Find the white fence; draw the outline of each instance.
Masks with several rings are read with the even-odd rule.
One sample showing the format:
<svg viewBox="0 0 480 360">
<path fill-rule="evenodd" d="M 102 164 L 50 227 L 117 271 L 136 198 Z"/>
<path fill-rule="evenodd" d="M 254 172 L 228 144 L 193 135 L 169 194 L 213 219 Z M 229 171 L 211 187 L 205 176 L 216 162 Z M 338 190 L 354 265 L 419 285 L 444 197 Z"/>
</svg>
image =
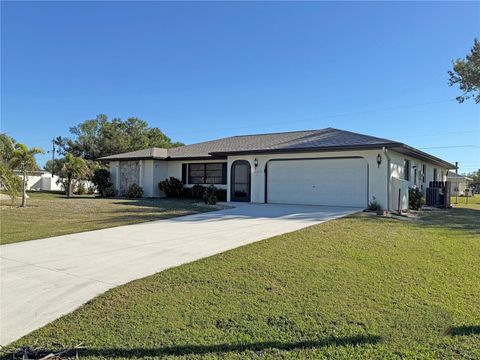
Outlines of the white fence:
<svg viewBox="0 0 480 360">
<path fill-rule="evenodd" d="M 390 210 L 398 211 L 399 210 L 404 210 L 408 209 L 409 197 L 409 192 L 408 194 L 409 186 L 409 182 L 405 180 L 397 178 L 392 178 L 390 198 Z"/>
<path fill-rule="evenodd" d="M 64 189 L 61 181 L 62 179 L 57 176 L 45 171 L 35 171 L 27 174 L 27 191 L 64 191 Z M 80 181 L 86 189 L 93 187 L 93 183 L 89 181 Z M 22 178 L 22 175 L 15 170 L 16 175 Z M 0 183 L 0 189 L 3 189 L 3 184 Z M 75 187 L 77 186 L 78 182 L 76 182 Z"/>
</svg>

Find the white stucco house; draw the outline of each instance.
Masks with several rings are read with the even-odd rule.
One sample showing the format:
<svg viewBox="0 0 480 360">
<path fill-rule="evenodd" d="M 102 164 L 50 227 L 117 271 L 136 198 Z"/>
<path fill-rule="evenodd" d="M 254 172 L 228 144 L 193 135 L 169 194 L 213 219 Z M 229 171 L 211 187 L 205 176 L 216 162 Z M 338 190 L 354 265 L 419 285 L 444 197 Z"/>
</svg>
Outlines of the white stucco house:
<svg viewBox="0 0 480 360">
<path fill-rule="evenodd" d="M 98 160 L 108 162 L 113 182 L 118 192 L 123 193 L 133 182 L 143 186 L 145 197 L 160 197 L 164 195 L 158 188 L 158 183 L 169 177 L 180 178 L 187 187 L 196 184 L 211 184 L 227 190 L 227 200 L 260 203 L 274 203 L 366 207 L 370 201 L 376 199 L 384 209 L 399 209 L 408 206 L 408 187 L 417 186 L 424 192 L 430 181 L 445 181 L 448 169 L 454 169 L 455 165 L 400 142 L 375 137 L 332 128 L 327 129 L 229 137 L 170 149 L 153 148 L 103 157 Z"/>
<path fill-rule="evenodd" d="M 449 171 L 447 174 L 447 180 L 449 183 L 450 189 L 450 193 L 454 196 L 464 196 L 466 193 L 465 189 L 469 189 L 469 184 L 473 179 L 470 178 L 466 176 L 458 174 L 455 172 Z"/>
</svg>

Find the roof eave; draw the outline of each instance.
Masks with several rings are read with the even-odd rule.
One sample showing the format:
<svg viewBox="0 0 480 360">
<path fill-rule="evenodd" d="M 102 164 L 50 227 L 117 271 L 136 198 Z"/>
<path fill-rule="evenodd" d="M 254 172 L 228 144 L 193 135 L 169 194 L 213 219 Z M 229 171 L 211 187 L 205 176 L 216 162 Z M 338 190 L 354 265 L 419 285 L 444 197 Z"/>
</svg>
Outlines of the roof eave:
<svg viewBox="0 0 480 360">
<path fill-rule="evenodd" d="M 104 162 L 113 161 L 140 160 L 166 160 L 166 158 L 164 157 L 140 156 L 138 157 L 107 157 L 97 158 L 96 161 Z"/>
<path fill-rule="evenodd" d="M 267 149 L 249 150 L 241 151 L 219 152 L 215 152 L 209 153 L 213 156 L 228 156 L 237 155 L 260 154 L 273 154 L 277 153 L 279 154 L 298 153 L 319 152 L 340 151 L 359 150 L 363 150 L 380 149 L 384 147 L 390 147 L 402 145 L 401 143 L 395 143 L 389 142 L 391 143 L 368 144 L 362 145 L 350 145 L 332 146 L 304 148 L 280 149 Z"/>
<path fill-rule="evenodd" d="M 414 156 L 423 160 L 431 162 L 437 165 L 442 166 L 448 169 L 457 169 L 457 167 L 453 164 L 443 160 L 437 157 L 417 149 L 412 147 L 405 144 L 400 144 L 400 146 L 391 147 L 392 150 L 408 155 Z"/>
</svg>

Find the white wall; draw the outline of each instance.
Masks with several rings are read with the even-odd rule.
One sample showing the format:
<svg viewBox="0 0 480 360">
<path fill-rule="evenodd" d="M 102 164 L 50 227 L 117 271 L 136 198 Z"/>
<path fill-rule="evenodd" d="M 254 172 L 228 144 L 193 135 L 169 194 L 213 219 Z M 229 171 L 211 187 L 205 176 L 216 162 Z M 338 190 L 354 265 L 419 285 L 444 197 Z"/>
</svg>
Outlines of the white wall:
<svg viewBox="0 0 480 360">
<path fill-rule="evenodd" d="M 251 201 L 257 203 L 263 203 L 265 198 L 265 166 L 268 160 L 273 159 L 317 158 L 344 157 L 358 156 L 364 158 L 368 165 L 369 177 L 368 192 L 369 201 L 372 201 L 374 196 L 384 209 L 387 207 L 387 200 L 388 196 L 387 187 L 387 162 L 380 148 L 379 150 L 344 151 L 328 152 L 284 154 L 254 155 L 228 156 L 228 184 L 230 184 L 231 168 L 234 161 L 239 160 L 245 160 L 249 161 L 251 168 Z M 378 168 L 376 158 L 379 153 L 382 157 L 382 163 Z M 254 166 L 254 161 L 255 157 L 258 161 L 257 169 Z M 230 191 L 227 191 L 227 200 L 230 201 Z"/>
</svg>

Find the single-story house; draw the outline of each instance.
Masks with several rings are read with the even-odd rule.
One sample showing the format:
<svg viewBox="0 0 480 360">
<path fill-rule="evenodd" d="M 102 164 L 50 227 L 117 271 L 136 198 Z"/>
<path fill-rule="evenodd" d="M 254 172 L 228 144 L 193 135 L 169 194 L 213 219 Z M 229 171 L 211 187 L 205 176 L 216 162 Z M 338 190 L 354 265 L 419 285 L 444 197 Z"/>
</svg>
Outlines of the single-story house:
<svg viewBox="0 0 480 360">
<path fill-rule="evenodd" d="M 470 188 L 469 187 L 469 183 L 473 180 L 472 179 L 463 175 L 461 175 L 455 172 L 449 171 L 447 174 L 447 181 L 449 182 L 450 190 L 450 194 L 453 196 L 464 196 L 465 194 L 465 190 Z"/>
<path fill-rule="evenodd" d="M 385 209 L 399 209 L 408 207 L 408 187 L 416 186 L 424 191 L 431 180 L 445 181 L 448 169 L 455 169 L 455 165 L 399 142 L 332 128 L 325 129 L 228 137 L 170 149 L 152 148 L 99 158 L 109 163 L 112 180 L 120 195 L 133 183 L 142 186 L 146 197 L 160 197 L 164 195 L 158 188 L 158 183 L 166 178 L 173 177 L 180 179 L 186 186 L 214 184 L 218 188 L 227 189 L 227 201 L 242 201 L 258 203 L 273 203 L 365 207 L 374 199 Z"/>
</svg>

